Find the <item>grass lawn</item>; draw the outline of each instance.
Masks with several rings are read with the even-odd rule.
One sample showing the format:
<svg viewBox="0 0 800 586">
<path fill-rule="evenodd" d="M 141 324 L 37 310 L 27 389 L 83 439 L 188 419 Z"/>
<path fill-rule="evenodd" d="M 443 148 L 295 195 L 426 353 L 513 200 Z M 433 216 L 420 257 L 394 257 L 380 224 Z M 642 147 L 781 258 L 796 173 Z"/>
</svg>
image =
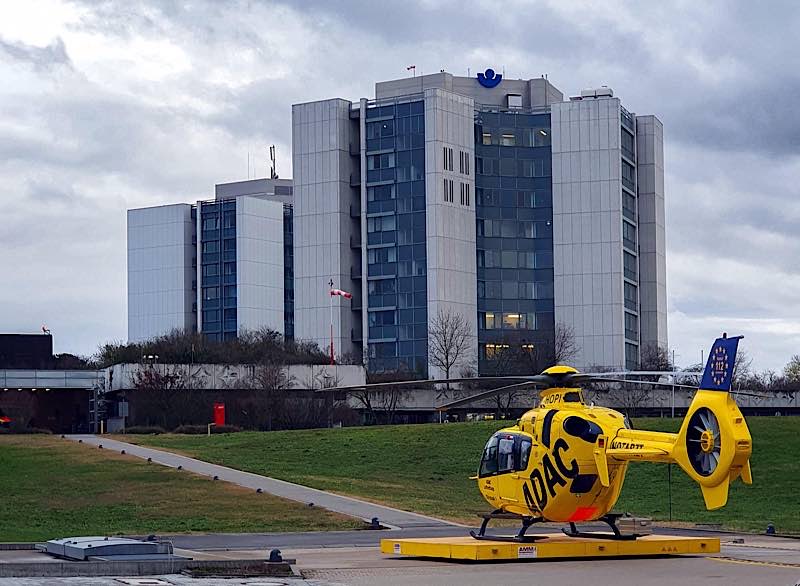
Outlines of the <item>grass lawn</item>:
<svg viewBox="0 0 800 586">
<path fill-rule="evenodd" d="M 469 476 L 475 473 L 482 448 L 491 433 L 509 422 L 494 422 L 414 425 L 257 433 L 253 432 L 208 436 L 124 436 L 124 440 L 181 452 L 214 463 L 387 504 L 400 508 L 475 524 L 475 512 L 485 512 L 488 507 Z M 768 522 L 774 522 L 778 531 L 800 533 L 800 510 L 798 506 L 798 483 L 800 444 L 800 417 L 764 418 L 754 417 L 747 419 L 754 439 L 754 451 L 751 462 L 755 484 L 748 487 L 738 481 L 733 485 L 727 507 L 719 511 L 706 511 L 699 488 L 676 466 L 672 466 L 672 521 L 719 523 L 731 528 L 763 530 Z M 669 510 L 667 465 L 632 462 L 616 509 L 668 521 Z M 681 421 L 676 419 L 639 419 L 634 421 L 635 427 L 665 431 L 677 431 Z"/>
<path fill-rule="evenodd" d="M 50 436 L 5 436 L 0 436 L 0 542 L 37 541 L 67 536 L 196 532 L 257 532 L 348 529 L 362 525 L 359 521 L 318 509 L 310 509 L 306 506 L 194 475 L 146 463 L 140 459 L 90 447 Z"/>
</svg>

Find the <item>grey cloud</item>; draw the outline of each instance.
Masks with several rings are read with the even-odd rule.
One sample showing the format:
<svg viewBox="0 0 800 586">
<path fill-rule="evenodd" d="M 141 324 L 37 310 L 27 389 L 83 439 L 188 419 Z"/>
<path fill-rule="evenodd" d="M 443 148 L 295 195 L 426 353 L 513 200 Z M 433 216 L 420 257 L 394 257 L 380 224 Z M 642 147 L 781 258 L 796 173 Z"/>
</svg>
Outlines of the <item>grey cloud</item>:
<svg viewBox="0 0 800 586">
<path fill-rule="evenodd" d="M 71 67 L 71 62 L 66 50 L 65 44 L 60 37 L 56 39 L 50 44 L 44 47 L 38 47 L 17 42 L 13 42 L 5 41 L 0 35 L 0 55 L 4 55 L 8 58 L 31 65 L 38 70 L 48 70 L 58 66 L 67 66 Z"/>
<path fill-rule="evenodd" d="M 52 91 L 5 100 L 1 109 L 16 125 L 0 127 L 0 171 L 16 199 L 0 230 L 4 249 L 30 269 L 29 274 L 18 273 L 11 288 L 25 303 L 4 299 L 1 322 L 18 327 L 42 314 L 63 313 L 62 324 L 47 318 L 75 351 L 91 351 L 100 340 L 124 337 L 124 207 L 194 199 L 211 193 L 213 182 L 243 177 L 245 150 L 269 144 L 290 145 L 291 103 L 338 96 L 350 99 L 372 95 L 373 82 L 405 75 L 405 65 L 415 63 L 419 72 L 446 69 L 456 74 L 507 65 L 509 77 L 527 77 L 549 72 L 551 81 L 568 96 L 590 85 L 609 84 L 632 112 L 656 114 L 664 122 L 667 147 L 667 206 L 668 281 L 673 309 L 685 317 L 672 340 L 692 340 L 681 327 L 711 315 L 715 325 L 730 318 L 781 317 L 780 306 L 791 305 L 795 289 L 768 282 L 773 274 L 796 275 L 800 248 L 795 232 L 800 127 L 791 107 L 800 87 L 800 53 L 794 49 L 798 8 L 794 3 L 770 3 L 768 7 L 746 2 L 622 3 L 616 11 L 601 5 L 576 12 L 569 3 L 535 2 L 478 3 L 392 2 L 170 2 L 84 2 L 85 17 L 73 27 L 114 41 L 168 39 L 190 57 L 191 69 L 156 84 L 137 79 L 138 86 L 117 93 L 69 61 L 69 36 L 41 48 L 0 40 L 0 59 L 28 64 L 40 80 L 52 82 Z M 208 72 L 236 62 L 242 50 L 254 61 L 250 83 L 210 82 Z M 739 288 L 715 272 L 720 265 L 764 277 Z M 46 289 L 55 280 L 71 283 L 62 297 Z M 289 26 L 298 26 L 296 39 L 275 36 Z M 203 101 L 203 107 L 183 107 L 181 99 Z M 16 265 L 0 263 L 5 271 L 21 271 Z M 281 176 L 291 174 L 282 163 Z"/>
</svg>

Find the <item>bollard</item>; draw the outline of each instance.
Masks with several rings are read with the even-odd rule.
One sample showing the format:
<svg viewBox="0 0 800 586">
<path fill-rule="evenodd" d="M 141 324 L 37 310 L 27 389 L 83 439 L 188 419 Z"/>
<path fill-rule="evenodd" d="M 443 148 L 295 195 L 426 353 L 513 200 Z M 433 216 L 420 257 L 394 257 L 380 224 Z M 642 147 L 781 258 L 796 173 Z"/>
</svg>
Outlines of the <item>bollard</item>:
<svg viewBox="0 0 800 586">
<path fill-rule="evenodd" d="M 776 531 L 773 523 L 769 522 L 767 526 L 765 534 L 768 535 L 775 535 Z"/>
<path fill-rule="evenodd" d="M 270 552 L 268 561 L 273 563 L 278 562 L 282 562 L 283 560 L 280 549 L 272 549 Z"/>
<path fill-rule="evenodd" d="M 371 520 L 369 529 L 377 530 L 381 529 L 381 526 L 379 522 L 379 518 L 374 516 Z"/>
</svg>

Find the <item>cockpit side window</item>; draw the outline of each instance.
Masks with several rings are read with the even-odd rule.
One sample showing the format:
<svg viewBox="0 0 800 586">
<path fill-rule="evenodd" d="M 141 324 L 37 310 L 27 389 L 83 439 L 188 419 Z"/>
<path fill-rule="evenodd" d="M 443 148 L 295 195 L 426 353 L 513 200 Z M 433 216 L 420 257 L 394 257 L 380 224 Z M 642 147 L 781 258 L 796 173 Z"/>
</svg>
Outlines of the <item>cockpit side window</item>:
<svg viewBox="0 0 800 586">
<path fill-rule="evenodd" d="M 480 477 L 526 470 L 528 465 L 531 449 L 531 439 L 523 435 L 500 432 L 491 437 L 484 450 L 479 472 Z"/>
<path fill-rule="evenodd" d="M 532 445 L 531 439 L 523 437 L 520 444 L 520 455 L 519 464 L 517 470 L 523 471 L 527 469 Z"/>
<path fill-rule="evenodd" d="M 503 473 L 512 471 L 515 469 L 514 438 L 516 436 L 509 435 L 500 438 L 498 444 L 498 473 Z"/>
<path fill-rule="evenodd" d="M 492 436 L 485 446 L 479 472 L 479 476 L 489 476 L 497 473 L 497 456 L 498 436 Z"/>
</svg>

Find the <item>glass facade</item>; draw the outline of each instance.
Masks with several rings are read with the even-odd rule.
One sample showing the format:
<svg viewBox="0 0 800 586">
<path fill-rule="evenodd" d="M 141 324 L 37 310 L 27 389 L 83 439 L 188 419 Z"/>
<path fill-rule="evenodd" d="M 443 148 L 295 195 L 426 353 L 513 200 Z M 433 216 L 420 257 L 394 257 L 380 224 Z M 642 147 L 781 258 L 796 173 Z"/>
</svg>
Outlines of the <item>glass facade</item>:
<svg viewBox="0 0 800 586">
<path fill-rule="evenodd" d="M 407 371 L 423 377 L 427 376 L 427 293 L 425 201 L 424 101 L 372 104 L 366 110 L 367 210 L 367 240 L 364 252 L 367 256 L 368 328 L 368 362 L 371 371 Z"/>
<path fill-rule="evenodd" d="M 621 162 L 622 206 L 623 221 L 622 227 L 624 289 L 624 304 L 625 368 L 630 369 L 639 369 L 639 339 L 640 335 L 638 285 L 638 223 L 636 165 L 635 118 L 622 107 L 620 132 L 622 157 Z"/>
<path fill-rule="evenodd" d="M 236 199 L 200 202 L 200 254 L 201 270 L 200 287 L 202 318 L 202 331 L 205 336 L 212 340 L 234 339 L 237 334 L 236 249 Z"/>
<path fill-rule="evenodd" d="M 286 204 L 284 206 L 283 224 L 284 234 L 284 336 L 286 340 L 294 340 L 294 267 L 293 244 L 293 206 Z"/>
<path fill-rule="evenodd" d="M 516 367 L 530 368 L 519 360 L 499 361 L 505 350 L 524 350 L 534 355 L 535 349 L 544 348 L 543 356 L 547 356 L 553 343 L 554 321 L 552 210 L 552 160 L 550 144 L 550 117 L 549 113 L 477 112 L 475 125 L 478 319 L 479 372 L 493 375 Z"/>
</svg>

